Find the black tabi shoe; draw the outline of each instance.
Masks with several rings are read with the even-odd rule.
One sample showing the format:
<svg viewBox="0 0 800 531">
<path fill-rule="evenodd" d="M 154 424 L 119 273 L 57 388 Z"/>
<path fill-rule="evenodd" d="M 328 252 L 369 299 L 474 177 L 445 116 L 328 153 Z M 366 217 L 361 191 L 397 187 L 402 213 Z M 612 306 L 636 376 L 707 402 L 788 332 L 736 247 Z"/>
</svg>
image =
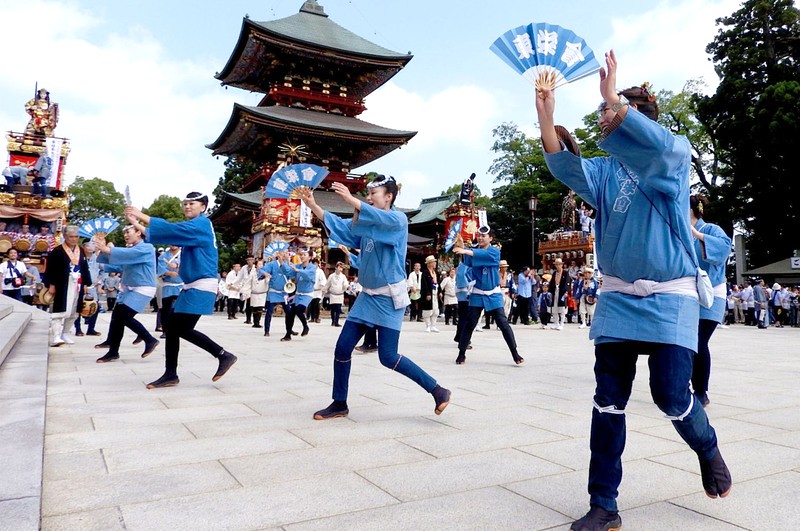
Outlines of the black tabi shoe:
<svg viewBox="0 0 800 531">
<path fill-rule="evenodd" d="M 248 325 L 252 324 L 251 321 L 247 321 L 247 320 L 242 323 Z"/>
<path fill-rule="evenodd" d="M 621 518 L 617 512 L 613 512 L 607 511 L 597 506 L 592 505 L 588 513 L 583 517 L 572 524 L 569 531 L 616 531 L 620 530 L 622 526 L 622 522 Z"/>
<path fill-rule="evenodd" d="M 289 341 L 293 340 L 292 339 L 291 335 L 286 335 L 279 340 L 282 342 Z"/>
<path fill-rule="evenodd" d="M 141 356 L 142 358 L 146 358 L 147 357 L 157 348 L 161 341 L 155 340 L 153 343 L 146 345 L 145 349 Z"/>
<path fill-rule="evenodd" d="M 79 337 L 84 337 L 85 334 L 83 332 L 79 332 L 74 334 L 76 335 L 74 336 Z"/>
<path fill-rule="evenodd" d="M 108 353 L 95 361 L 97 362 L 95 363 L 106 363 L 118 360 L 120 358 L 119 354 L 114 354 Z"/>
<path fill-rule="evenodd" d="M 310 330 L 311 329 L 307 327 L 302 331 L 301 336 L 307 336 L 309 334 Z"/>
<path fill-rule="evenodd" d="M 225 375 L 228 370 L 237 362 L 238 358 L 230 352 L 224 351 L 219 357 L 219 364 L 218 369 L 214 376 L 212 377 L 212 381 L 216 382 Z"/>
<path fill-rule="evenodd" d="M 143 342 L 144 340 L 144 338 L 140 336 L 137 336 L 132 343 L 133 345 L 137 345 Z"/>
<path fill-rule="evenodd" d="M 101 343 L 94 346 L 95 349 L 103 349 L 110 348 L 110 344 L 109 343 L 104 341 L 104 342 Z"/>
<path fill-rule="evenodd" d="M 101 336 L 102 334 L 98 332 L 94 331 L 86 333 L 89 336 Z"/>
<path fill-rule="evenodd" d="M 170 387 L 178 385 L 180 381 L 177 375 L 169 375 L 165 373 L 157 380 L 147 384 L 146 388 L 149 389 L 168 387 Z"/>
<path fill-rule="evenodd" d="M 724 461 L 718 449 L 715 455 L 711 460 L 705 460 L 700 457 L 700 465 L 703 487 L 706 494 L 709 498 L 725 497 L 729 494 L 732 487 L 732 479 L 729 470 Z"/>
<path fill-rule="evenodd" d="M 253 324 L 252 327 L 255 328 L 261 328 L 261 325 L 259 324 Z"/>
<path fill-rule="evenodd" d="M 439 416 L 449 404 L 451 396 L 451 391 L 438 385 L 432 392 L 436 405 L 434 413 Z"/>
<path fill-rule="evenodd" d="M 264 337 L 269 337 L 270 335 L 270 333 L 268 332 L 264 332 Z"/>
<path fill-rule="evenodd" d="M 465 356 L 463 353 L 459 353 L 455 362 L 455 363 L 460 365 L 465 363 Z"/>
<path fill-rule="evenodd" d="M 333 401 L 327 408 L 315 412 L 313 416 L 314 420 L 323 420 L 348 416 L 349 412 L 346 402 Z"/>
<path fill-rule="evenodd" d="M 512 354 L 513 360 L 516 363 L 514 364 L 520 365 L 524 363 L 525 362 L 524 358 L 520 356 L 517 354 Z"/>
<path fill-rule="evenodd" d="M 298 332 L 292 331 L 291 334 L 293 336 L 297 336 L 298 334 Z"/>
</svg>

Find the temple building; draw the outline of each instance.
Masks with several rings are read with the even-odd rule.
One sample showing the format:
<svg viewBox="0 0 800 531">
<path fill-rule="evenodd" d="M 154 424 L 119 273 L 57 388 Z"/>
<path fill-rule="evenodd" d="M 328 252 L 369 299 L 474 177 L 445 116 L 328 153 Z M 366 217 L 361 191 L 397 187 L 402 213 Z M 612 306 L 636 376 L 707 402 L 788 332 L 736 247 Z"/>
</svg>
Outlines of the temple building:
<svg viewBox="0 0 800 531">
<path fill-rule="evenodd" d="M 322 234 L 318 228 L 299 226 L 299 200 L 264 200 L 261 190 L 274 172 L 285 165 L 301 162 L 325 167 L 330 172 L 315 194 L 320 205 L 335 212 L 343 210 L 335 193 L 326 191 L 334 181 L 343 183 L 354 193 L 365 189 L 366 179 L 351 172 L 406 144 L 417 132 L 396 130 L 365 122 L 357 117 L 366 109 L 364 99 L 393 77 L 412 59 L 412 55 L 394 52 L 364 39 L 333 22 L 315 0 L 307 0 L 296 15 L 272 21 L 259 22 L 244 18 L 237 44 L 226 65 L 215 77 L 224 85 L 264 94 L 258 106 L 235 104 L 228 124 L 216 140 L 207 146 L 215 155 L 241 157 L 255 163 L 259 169 L 245 180 L 243 194 L 228 193 L 212 215 L 215 224 L 241 229 L 243 233 L 252 235 L 251 246 L 253 253 L 259 253 L 271 240 L 296 241 L 305 246 L 322 247 Z"/>
</svg>

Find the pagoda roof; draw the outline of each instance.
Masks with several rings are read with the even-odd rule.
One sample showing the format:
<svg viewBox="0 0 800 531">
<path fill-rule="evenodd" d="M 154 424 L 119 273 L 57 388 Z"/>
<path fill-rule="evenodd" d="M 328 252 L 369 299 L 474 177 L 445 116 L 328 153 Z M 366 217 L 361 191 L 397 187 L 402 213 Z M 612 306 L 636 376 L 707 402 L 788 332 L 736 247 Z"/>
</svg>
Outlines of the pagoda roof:
<svg viewBox="0 0 800 531">
<path fill-rule="evenodd" d="M 234 104 L 234 109 L 227 125 L 216 141 L 206 146 L 216 155 L 228 156 L 245 153 L 253 160 L 273 160 L 279 152 L 278 146 L 286 142 L 307 144 L 309 153 L 324 159 L 337 159 L 336 153 L 342 153 L 351 168 L 362 166 L 402 146 L 415 136 L 417 132 L 390 129 L 347 116 L 282 106 L 257 107 Z M 346 147 L 337 149 L 334 144 Z"/>
<path fill-rule="evenodd" d="M 418 211 L 409 221 L 409 224 L 415 224 L 426 223 L 437 219 L 442 221 L 447 220 L 443 214 L 456 200 L 458 194 L 449 194 L 441 196 L 423 199 L 420 204 Z"/>
<path fill-rule="evenodd" d="M 243 214 L 258 213 L 262 203 L 263 191 L 259 190 L 253 192 L 240 194 L 228 192 L 223 190 L 219 205 L 209 214 L 209 219 L 213 222 L 223 225 L 239 226 L 244 227 L 249 226 L 251 219 L 250 215 Z"/>
<path fill-rule="evenodd" d="M 265 94 L 271 81 L 282 81 L 286 75 L 295 74 L 316 75 L 326 81 L 338 79 L 347 87 L 350 96 L 362 99 L 391 78 L 412 59 L 414 55 L 395 52 L 364 39 L 332 21 L 316 1 L 310 0 L 305 2 L 297 14 L 285 18 L 269 21 L 253 21 L 245 16 L 237 44 L 225 67 L 215 77 L 224 84 Z M 299 71 L 297 58 L 308 58 L 308 72 Z"/>
</svg>

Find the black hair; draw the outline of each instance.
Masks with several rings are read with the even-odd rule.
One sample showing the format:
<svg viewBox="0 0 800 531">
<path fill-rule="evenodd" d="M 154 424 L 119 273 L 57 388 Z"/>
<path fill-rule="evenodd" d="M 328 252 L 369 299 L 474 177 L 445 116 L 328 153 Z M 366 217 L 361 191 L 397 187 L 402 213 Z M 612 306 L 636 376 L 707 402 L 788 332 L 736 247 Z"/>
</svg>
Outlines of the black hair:
<svg viewBox="0 0 800 531">
<path fill-rule="evenodd" d="M 394 205 L 394 203 L 397 198 L 399 190 L 399 187 L 394 177 L 389 176 L 389 177 L 379 174 L 373 180 L 370 184 L 374 185 L 370 187 L 382 187 L 385 189 L 385 193 L 392 193 L 392 199 L 390 207 Z M 373 183 L 382 183 L 378 185 Z"/>
<path fill-rule="evenodd" d="M 704 208 L 710 201 L 704 196 L 700 194 L 695 194 L 690 196 L 690 207 L 694 215 L 698 219 L 702 219 L 704 215 Z"/>
<path fill-rule="evenodd" d="M 626 89 L 619 93 L 623 96 L 632 104 L 636 105 L 637 110 L 652 120 L 657 121 L 659 114 L 658 104 L 655 95 L 651 94 L 649 84 L 646 83 L 641 86 L 636 86 Z"/>
<path fill-rule="evenodd" d="M 196 201 L 201 202 L 207 209 L 209 202 L 209 200 L 207 195 L 200 192 L 192 192 L 188 193 L 184 200 L 185 201 Z"/>
</svg>

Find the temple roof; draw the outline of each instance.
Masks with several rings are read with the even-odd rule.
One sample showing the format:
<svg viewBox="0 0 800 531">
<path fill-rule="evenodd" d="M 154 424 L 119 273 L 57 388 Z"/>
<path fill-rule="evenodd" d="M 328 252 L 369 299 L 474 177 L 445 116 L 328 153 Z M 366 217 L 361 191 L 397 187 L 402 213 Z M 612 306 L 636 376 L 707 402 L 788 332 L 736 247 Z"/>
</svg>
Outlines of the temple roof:
<svg viewBox="0 0 800 531">
<path fill-rule="evenodd" d="M 449 194 L 436 197 L 428 198 L 422 200 L 417 213 L 409 220 L 409 225 L 414 224 L 425 223 L 437 219 L 443 221 L 447 219 L 443 215 L 444 211 L 454 203 L 458 194 Z"/>
<path fill-rule="evenodd" d="M 253 160 L 274 160 L 278 153 L 278 146 L 288 142 L 294 144 L 307 144 L 309 153 L 321 159 L 344 160 L 353 168 L 362 166 L 402 146 L 415 136 L 416 132 L 390 129 L 363 121 L 352 117 L 283 106 L 255 107 L 234 104 L 234 109 L 229 122 L 216 141 L 206 146 L 215 154 L 228 156 L 244 153 Z"/>
<path fill-rule="evenodd" d="M 332 21 L 316 1 L 310 0 L 304 3 L 298 14 L 276 20 L 259 22 L 244 18 L 238 42 L 225 67 L 215 77 L 224 84 L 262 93 L 267 92 L 270 82 L 281 81 L 287 74 L 304 74 L 317 77 L 327 82 L 339 79 L 343 85 L 348 87 L 350 96 L 361 99 L 390 79 L 412 59 L 412 55 L 398 53 L 373 43 L 353 33 Z M 302 63 L 298 58 L 308 58 L 304 73 L 301 69 Z"/>
</svg>

